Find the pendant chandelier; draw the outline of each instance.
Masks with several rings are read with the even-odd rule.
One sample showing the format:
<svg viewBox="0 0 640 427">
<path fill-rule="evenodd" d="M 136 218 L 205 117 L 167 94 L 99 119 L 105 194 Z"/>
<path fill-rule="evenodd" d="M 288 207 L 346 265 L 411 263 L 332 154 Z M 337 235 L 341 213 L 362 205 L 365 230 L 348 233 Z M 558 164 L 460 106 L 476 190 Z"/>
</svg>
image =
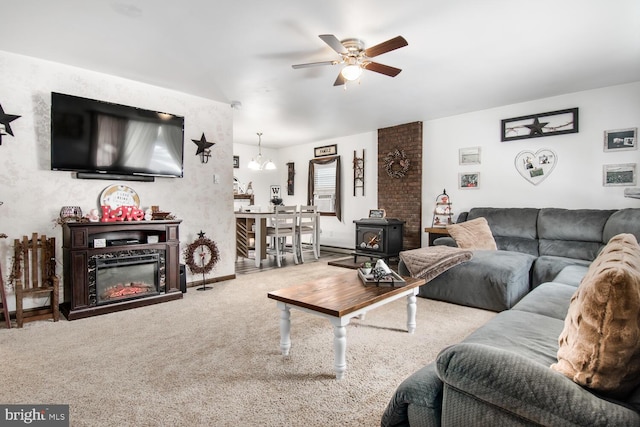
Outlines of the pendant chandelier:
<svg viewBox="0 0 640 427">
<path fill-rule="evenodd" d="M 269 159 L 268 161 L 264 161 L 262 157 L 261 150 L 261 137 L 262 133 L 258 132 L 257 134 L 259 138 L 259 144 L 258 142 L 259 153 L 256 159 L 252 158 L 247 167 L 252 170 L 276 170 L 276 165 Z"/>
</svg>

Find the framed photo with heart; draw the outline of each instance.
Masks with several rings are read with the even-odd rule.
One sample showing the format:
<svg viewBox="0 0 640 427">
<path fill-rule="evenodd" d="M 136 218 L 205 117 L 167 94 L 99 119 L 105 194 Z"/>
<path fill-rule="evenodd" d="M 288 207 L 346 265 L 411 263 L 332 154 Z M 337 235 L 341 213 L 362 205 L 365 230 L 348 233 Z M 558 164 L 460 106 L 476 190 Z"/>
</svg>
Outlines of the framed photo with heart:
<svg viewBox="0 0 640 427">
<path fill-rule="evenodd" d="M 518 153 L 515 159 L 515 168 L 522 177 L 533 185 L 537 185 L 546 179 L 554 169 L 557 163 L 557 154 L 553 151 L 549 149 L 540 149 L 535 152 L 527 150 L 522 151 Z"/>
</svg>

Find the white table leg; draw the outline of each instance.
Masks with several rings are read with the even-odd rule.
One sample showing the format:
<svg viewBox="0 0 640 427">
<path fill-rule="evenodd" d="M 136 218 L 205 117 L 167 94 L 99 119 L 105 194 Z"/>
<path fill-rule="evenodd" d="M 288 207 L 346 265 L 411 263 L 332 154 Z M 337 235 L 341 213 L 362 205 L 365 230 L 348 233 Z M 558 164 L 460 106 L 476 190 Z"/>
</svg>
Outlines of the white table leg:
<svg viewBox="0 0 640 427">
<path fill-rule="evenodd" d="M 334 366 L 336 374 L 336 379 L 340 380 L 345 377 L 346 369 L 346 327 L 339 324 L 334 324 Z"/>
<path fill-rule="evenodd" d="M 278 302 L 278 307 L 280 310 L 280 346 L 281 352 L 283 356 L 287 356 L 291 347 L 290 332 L 290 308 L 285 304 L 281 302 Z"/>
<path fill-rule="evenodd" d="M 407 296 L 407 328 L 409 333 L 412 334 L 415 332 L 416 326 L 416 315 L 417 307 L 416 302 L 417 300 L 415 292 Z M 416 290 L 417 292 L 417 287 Z"/>
</svg>

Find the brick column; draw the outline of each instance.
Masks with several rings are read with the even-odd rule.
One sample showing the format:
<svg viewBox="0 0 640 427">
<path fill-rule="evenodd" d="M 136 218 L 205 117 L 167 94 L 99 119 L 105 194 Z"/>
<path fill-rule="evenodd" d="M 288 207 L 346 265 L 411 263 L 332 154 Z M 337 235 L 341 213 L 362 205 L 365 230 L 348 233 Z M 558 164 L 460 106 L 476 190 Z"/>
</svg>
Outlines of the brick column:
<svg viewBox="0 0 640 427">
<path fill-rule="evenodd" d="M 378 208 L 385 209 L 387 217 L 400 219 L 406 221 L 404 228 L 403 249 L 407 250 L 421 247 L 421 217 L 422 179 L 421 175 L 422 167 L 422 122 L 414 122 L 378 130 Z M 390 176 L 385 169 L 384 160 L 387 154 L 396 150 L 404 150 L 407 158 L 410 162 L 410 166 L 405 176 L 401 178 L 395 178 Z"/>
</svg>

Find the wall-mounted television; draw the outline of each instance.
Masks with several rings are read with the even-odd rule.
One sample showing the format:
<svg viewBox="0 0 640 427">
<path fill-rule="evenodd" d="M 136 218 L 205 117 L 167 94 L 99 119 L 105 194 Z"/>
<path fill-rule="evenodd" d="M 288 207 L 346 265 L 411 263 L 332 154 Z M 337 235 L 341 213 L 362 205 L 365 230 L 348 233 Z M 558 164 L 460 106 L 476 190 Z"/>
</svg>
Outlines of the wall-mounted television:
<svg viewBox="0 0 640 427">
<path fill-rule="evenodd" d="M 138 180 L 151 180 L 155 177 L 183 177 L 184 117 L 128 106 L 52 92 L 51 109 L 51 170 L 57 170 L 78 172 L 78 178 Z"/>
</svg>

